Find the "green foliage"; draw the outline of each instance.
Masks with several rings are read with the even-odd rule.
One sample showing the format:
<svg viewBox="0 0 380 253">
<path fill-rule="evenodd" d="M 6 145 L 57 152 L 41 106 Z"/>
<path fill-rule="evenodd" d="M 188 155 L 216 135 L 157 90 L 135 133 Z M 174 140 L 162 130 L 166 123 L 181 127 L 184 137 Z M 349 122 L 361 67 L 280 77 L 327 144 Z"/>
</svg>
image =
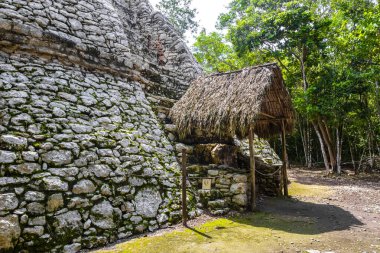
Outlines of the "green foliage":
<svg viewBox="0 0 380 253">
<path fill-rule="evenodd" d="M 198 23 L 195 18 L 197 13 L 196 9 L 191 7 L 192 0 L 162 0 L 156 5 L 157 9 L 161 11 L 169 20 L 174 26 L 177 30 L 181 37 L 184 38 L 186 32 L 188 31 L 194 34 L 198 28 Z"/>
<path fill-rule="evenodd" d="M 301 122 L 324 122 L 334 138 L 334 129 L 342 128 L 349 142 L 361 150 L 371 145 L 374 150 L 379 149 L 380 129 L 380 97 L 379 93 L 380 69 L 380 8 L 377 1 L 366 0 L 234 0 L 230 3 L 228 12 L 220 15 L 218 25 L 221 33 L 201 34 L 194 45 L 197 59 L 209 71 L 225 71 L 265 62 L 276 61 L 282 67 L 285 80 L 293 98 L 293 102 Z M 368 145 L 368 139 L 373 139 Z"/>
</svg>

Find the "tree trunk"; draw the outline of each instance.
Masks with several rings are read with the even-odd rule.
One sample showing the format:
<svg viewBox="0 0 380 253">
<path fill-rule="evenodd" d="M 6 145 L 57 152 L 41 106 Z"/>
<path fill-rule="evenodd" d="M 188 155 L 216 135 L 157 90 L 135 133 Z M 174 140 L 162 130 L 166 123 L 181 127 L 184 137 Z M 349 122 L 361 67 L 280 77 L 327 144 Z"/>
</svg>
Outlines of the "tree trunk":
<svg viewBox="0 0 380 253">
<path fill-rule="evenodd" d="M 336 172 L 336 155 L 333 149 L 333 146 L 331 142 L 330 141 L 328 130 L 326 127 L 326 125 L 322 125 L 322 123 L 319 119 L 318 121 L 318 125 L 321 132 L 324 140 L 327 147 L 331 169 L 334 172 Z"/>
<path fill-rule="evenodd" d="M 323 158 L 326 171 L 329 172 L 330 170 L 330 168 L 326 152 L 324 142 L 322 138 L 321 134 L 316 123 L 314 122 L 313 121 L 313 126 L 315 130 L 317 136 L 320 144 L 321 151 Z"/>
<path fill-rule="evenodd" d="M 352 149 L 352 145 L 350 141 L 349 143 L 349 146 L 351 158 L 354 171 L 355 175 L 357 174 L 357 168 L 355 162 L 354 154 Z"/>
<path fill-rule="evenodd" d="M 377 111 L 379 119 L 380 117 L 380 86 L 379 81 L 376 81 L 375 83 L 375 87 L 376 99 L 375 99 L 376 101 Z"/>
<path fill-rule="evenodd" d="M 310 149 L 310 136 L 308 133 L 308 126 L 307 124 L 305 129 L 300 122 L 299 125 L 303 147 L 304 152 L 305 164 L 308 168 L 311 168 Z"/>
<path fill-rule="evenodd" d="M 309 170 L 312 166 L 312 151 L 311 144 L 312 146 L 311 139 L 311 131 L 309 123 L 307 123 L 307 134 L 308 144 L 307 149 L 308 159 L 307 166 Z"/>
<path fill-rule="evenodd" d="M 343 128 L 342 126 L 340 130 L 338 126 L 336 129 L 336 152 L 337 170 L 337 174 L 341 174 L 341 153 L 342 149 L 343 133 Z"/>
</svg>

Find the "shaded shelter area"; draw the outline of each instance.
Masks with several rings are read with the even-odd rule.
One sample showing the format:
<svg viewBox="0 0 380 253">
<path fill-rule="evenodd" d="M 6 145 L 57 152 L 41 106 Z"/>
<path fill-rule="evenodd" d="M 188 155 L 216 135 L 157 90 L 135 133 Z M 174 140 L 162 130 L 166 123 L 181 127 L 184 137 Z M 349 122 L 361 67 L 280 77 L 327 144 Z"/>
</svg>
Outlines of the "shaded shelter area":
<svg viewBox="0 0 380 253">
<path fill-rule="evenodd" d="M 283 161 L 282 178 L 283 182 L 287 182 L 286 171 L 286 151 L 285 134 L 292 131 L 294 123 L 294 111 L 289 93 L 285 87 L 281 71 L 276 63 L 268 64 L 246 68 L 235 72 L 219 73 L 200 77 L 193 81 L 186 93 L 171 109 L 170 116 L 178 129 L 180 140 L 189 143 L 198 143 L 214 141 L 228 143 L 236 137 L 243 139 L 248 137 L 249 141 L 251 177 L 251 209 L 255 209 L 255 162 L 254 137 L 267 138 L 278 134 L 282 134 L 283 150 Z M 283 183 L 285 196 L 287 194 L 287 184 Z"/>
</svg>

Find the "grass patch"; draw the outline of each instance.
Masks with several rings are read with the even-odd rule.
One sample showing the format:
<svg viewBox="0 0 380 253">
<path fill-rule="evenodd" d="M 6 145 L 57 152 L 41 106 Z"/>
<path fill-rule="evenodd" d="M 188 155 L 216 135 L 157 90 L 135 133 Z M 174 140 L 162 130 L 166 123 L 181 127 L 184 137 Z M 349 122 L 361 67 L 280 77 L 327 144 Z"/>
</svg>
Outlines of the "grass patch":
<svg viewBox="0 0 380 253">
<path fill-rule="evenodd" d="M 325 186 L 317 185 L 309 185 L 301 184 L 297 182 L 292 182 L 289 186 L 289 195 L 291 196 L 306 197 L 314 197 L 321 198 L 330 196 L 333 192 L 332 191 L 329 187 Z"/>
<path fill-rule="evenodd" d="M 112 248 L 98 251 L 98 253 L 123 252 L 133 253 L 136 252 L 147 252 L 151 253 L 166 252 L 190 252 L 194 253 L 209 252 L 272 252 L 277 249 L 279 250 L 283 248 L 285 244 L 292 242 L 301 242 L 307 239 L 310 235 L 314 233 L 314 228 L 312 223 L 302 220 L 298 220 L 293 217 L 285 217 L 275 216 L 265 213 L 256 213 L 227 218 L 223 218 L 208 222 L 193 229 L 184 229 L 180 231 L 169 232 L 159 236 L 155 236 L 136 239 L 123 243 L 117 245 Z"/>
</svg>

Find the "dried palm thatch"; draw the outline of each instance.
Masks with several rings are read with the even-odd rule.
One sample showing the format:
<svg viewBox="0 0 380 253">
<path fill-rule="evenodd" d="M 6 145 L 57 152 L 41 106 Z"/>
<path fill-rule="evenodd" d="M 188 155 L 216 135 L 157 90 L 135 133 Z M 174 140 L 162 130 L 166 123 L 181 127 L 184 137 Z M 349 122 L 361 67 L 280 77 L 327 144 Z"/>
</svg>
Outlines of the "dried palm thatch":
<svg viewBox="0 0 380 253">
<path fill-rule="evenodd" d="M 281 132 L 281 125 L 283 119 L 285 124 L 285 130 L 288 132 L 292 131 L 294 122 L 294 111 L 292 105 L 290 96 L 284 85 L 281 70 L 275 63 L 247 68 L 238 71 L 226 73 L 220 73 L 207 76 L 203 76 L 195 80 L 185 94 L 174 106 L 171 110 L 170 116 L 178 128 L 181 139 L 187 138 L 190 136 L 197 136 L 201 133 L 221 139 L 227 138 L 232 139 L 235 135 L 241 138 L 245 138 L 248 134 L 250 123 L 254 125 L 255 133 L 260 137 L 269 137 Z"/>
</svg>

